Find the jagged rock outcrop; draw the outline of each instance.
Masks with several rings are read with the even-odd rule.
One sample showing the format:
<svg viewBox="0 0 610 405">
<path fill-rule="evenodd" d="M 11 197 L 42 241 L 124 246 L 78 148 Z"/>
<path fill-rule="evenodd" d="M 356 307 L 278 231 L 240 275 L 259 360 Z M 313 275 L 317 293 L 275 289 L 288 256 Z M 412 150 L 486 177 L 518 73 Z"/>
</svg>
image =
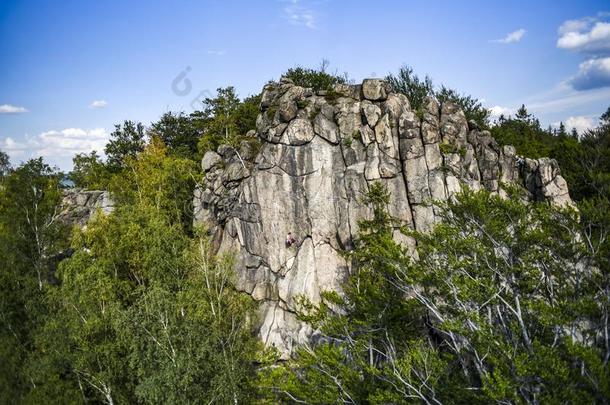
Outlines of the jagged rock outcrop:
<svg viewBox="0 0 610 405">
<path fill-rule="evenodd" d="M 429 98 L 420 111 L 413 111 L 407 98 L 392 91 L 387 82 L 369 78 L 360 85 L 337 85 L 330 91 L 315 92 L 286 81 L 265 85 L 256 132 L 261 144 L 257 149 L 256 142 L 244 141 L 239 148 L 222 146 L 215 152 L 208 152 L 201 163 L 206 176 L 197 189 L 194 199 L 196 222 L 208 226 L 219 251 L 235 251 L 238 256 L 238 287 L 261 302 L 260 336 L 266 344 L 276 347 L 287 357 L 296 343 L 308 341 L 314 331 L 307 325 L 298 321 L 294 313 L 297 298 L 303 294 L 316 304 L 323 290 L 340 290 L 351 264 L 338 252 L 351 248 L 358 229 L 357 220 L 370 215 L 369 209 L 361 203 L 361 198 L 372 182 L 383 182 L 392 195 L 389 212 L 406 226 L 423 231 L 429 230 L 439 219 L 431 200 L 446 200 L 466 186 L 504 194 L 502 183 L 521 184 L 529 193 L 531 199 L 546 200 L 559 205 L 571 203 L 566 184 L 555 161 L 550 159 L 531 160 L 518 157 L 511 146 L 500 147 L 488 132 L 469 125 L 463 112 L 456 105 Z M 395 239 L 411 250 L 416 242 L 396 230 Z M 296 239 L 294 244 L 286 244 L 289 232 Z"/>
<path fill-rule="evenodd" d="M 106 214 L 112 211 L 114 207 L 114 203 L 108 191 L 94 190 L 87 190 L 75 188 L 65 190 L 61 206 L 62 210 L 59 215 L 60 221 L 69 225 L 76 225 L 84 227 L 87 223 L 98 210 Z"/>
</svg>

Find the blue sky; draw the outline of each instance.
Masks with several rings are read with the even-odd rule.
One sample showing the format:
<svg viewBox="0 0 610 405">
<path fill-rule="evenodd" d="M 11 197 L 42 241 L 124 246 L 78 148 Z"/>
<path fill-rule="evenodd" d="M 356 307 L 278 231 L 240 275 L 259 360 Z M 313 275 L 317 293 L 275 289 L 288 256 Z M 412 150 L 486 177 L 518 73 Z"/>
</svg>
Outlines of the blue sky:
<svg viewBox="0 0 610 405">
<path fill-rule="evenodd" d="M 0 149 L 9 153 L 14 164 L 38 154 L 63 169 L 70 169 L 73 153 L 102 148 L 114 124 L 129 119 L 149 124 L 166 111 L 192 111 L 193 101 L 214 92 L 219 86 L 234 85 L 241 97 L 260 91 L 265 82 L 293 66 L 317 67 L 323 58 L 329 59 L 332 69 L 347 73 L 355 81 L 396 71 L 403 64 L 409 64 L 420 74 L 429 74 L 437 84 L 442 83 L 484 100 L 486 107 L 509 113 L 524 102 L 547 126 L 563 120 L 580 129 L 593 125 L 610 103 L 610 4 L 606 1 L 366 1 L 313 0 L 267 1 L 114 1 L 110 0 L 22 1 L 0 0 Z"/>
</svg>

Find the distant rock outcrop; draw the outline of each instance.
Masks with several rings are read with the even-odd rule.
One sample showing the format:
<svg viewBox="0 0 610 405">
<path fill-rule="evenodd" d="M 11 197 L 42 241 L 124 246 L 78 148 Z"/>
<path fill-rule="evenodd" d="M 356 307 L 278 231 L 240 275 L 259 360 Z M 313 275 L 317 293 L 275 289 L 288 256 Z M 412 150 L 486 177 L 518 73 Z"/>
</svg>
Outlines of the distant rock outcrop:
<svg viewBox="0 0 610 405">
<path fill-rule="evenodd" d="M 262 144 L 259 148 L 255 139 L 243 142 L 239 148 L 221 146 L 217 152 L 207 152 L 202 162 L 205 177 L 198 188 L 194 199 L 196 222 L 209 226 L 218 251 L 236 251 L 238 256 L 238 287 L 261 303 L 260 335 L 266 344 L 275 346 L 287 357 L 297 343 L 308 341 L 314 331 L 295 317 L 296 298 L 302 294 L 317 303 L 323 290 L 340 290 L 342 282 L 350 271 L 350 263 L 338 252 L 351 248 L 358 229 L 357 221 L 372 214 L 360 199 L 372 182 L 383 182 L 392 195 L 389 212 L 406 226 L 423 231 L 429 230 L 439 220 L 431 200 L 446 200 L 466 186 L 504 194 L 502 183 L 521 184 L 529 193 L 531 199 L 546 200 L 558 205 L 571 204 L 566 184 L 555 161 L 550 159 L 531 160 L 518 157 L 511 146 L 499 146 L 489 133 L 468 125 L 465 115 L 455 104 L 438 102 L 430 97 L 420 111 L 413 111 L 407 98 L 401 94 L 394 93 L 385 81 L 367 78 L 361 85 L 337 85 L 330 91 L 315 91 L 297 86 L 286 80 L 265 85 L 255 134 Z M 409 249 L 415 248 L 415 242 L 395 229 L 395 239 Z"/>
<path fill-rule="evenodd" d="M 106 214 L 112 211 L 114 207 L 114 203 L 108 191 L 94 190 L 87 190 L 74 188 L 65 190 L 61 206 L 62 210 L 59 215 L 59 219 L 66 224 L 71 225 L 85 226 L 87 223 L 98 210 Z"/>
</svg>

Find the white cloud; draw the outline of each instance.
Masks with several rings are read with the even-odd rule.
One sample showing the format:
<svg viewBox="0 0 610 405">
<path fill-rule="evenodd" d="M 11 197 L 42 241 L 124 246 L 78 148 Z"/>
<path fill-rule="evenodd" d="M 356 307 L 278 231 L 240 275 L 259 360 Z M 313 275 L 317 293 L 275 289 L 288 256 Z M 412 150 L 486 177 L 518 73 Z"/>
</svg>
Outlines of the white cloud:
<svg viewBox="0 0 610 405">
<path fill-rule="evenodd" d="M 513 113 L 513 109 L 506 107 L 498 106 L 494 106 L 490 108 L 489 107 L 490 114 L 490 118 L 492 121 L 496 120 L 502 115 L 506 116 L 507 117 Z"/>
<path fill-rule="evenodd" d="M 610 22 L 605 20 L 610 14 L 601 11 L 596 17 L 585 17 L 580 19 L 565 21 L 558 29 L 559 37 L 557 41 L 557 47 L 585 55 L 588 59 L 580 64 L 578 72 L 565 82 L 576 90 L 588 90 L 610 86 Z"/>
<path fill-rule="evenodd" d="M 571 116 L 563 121 L 563 123 L 567 131 L 572 131 L 572 129 L 576 129 L 579 134 L 581 134 L 590 129 L 594 128 L 596 125 L 596 120 L 591 116 Z M 559 128 L 561 122 L 554 122 L 551 126 L 555 128 Z"/>
<path fill-rule="evenodd" d="M 596 19 L 592 17 L 585 17 L 581 19 L 569 20 L 565 21 L 558 29 L 558 33 L 563 35 L 572 32 L 579 32 L 587 29 L 591 24 Z"/>
<path fill-rule="evenodd" d="M 568 130 L 576 129 L 578 133 L 582 133 L 586 131 L 595 127 L 597 122 L 591 117 L 585 116 L 571 116 L 566 119 L 564 124 Z"/>
<path fill-rule="evenodd" d="M 563 112 L 569 112 L 582 107 L 595 103 L 604 102 L 610 98 L 610 87 L 593 89 L 585 92 L 576 90 L 567 82 L 563 82 L 551 90 L 520 99 L 518 103 L 524 103 L 530 111 L 536 114 L 557 114 Z"/>
<path fill-rule="evenodd" d="M 221 56 L 226 54 L 226 51 L 224 50 L 209 50 L 208 49 L 207 54 L 217 56 Z"/>
<path fill-rule="evenodd" d="M 90 104 L 90 108 L 99 109 L 105 108 L 107 106 L 107 102 L 104 100 L 95 100 Z"/>
<path fill-rule="evenodd" d="M 602 55 L 610 53 L 610 22 L 600 21 L 595 18 L 587 17 L 579 20 L 570 20 L 563 23 L 558 30 L 560 35 L 557 41 L 557 47 L 585 54 Z"/>
<path fill-rule="evenodd" d="M 506 44 L 519 42 L 524 36 L 527 30 L 523 29 L 518 29 L 518 30 L 508 33 L 505 37 L 501 39 L 493 40 L 491 42 Z"/>
<path fill-rule="evenodd" d="M 8 104 L 2 104 L 4 105 L 0 105 L 0 114 L 16 114 L 29 112 L 26 108 L 12 105 Z"/>
<path fill-rule="evenodd" d="M 577 74 L 567 81 L 575 90 L 587 90 L 610 86 L 610 57 L 603 57 L 605 58 L 590 59 L 580 64 Z"/>
<path fill-rule="evenodd" d="M 313 29 L 317 28 L 315 15 L 312 9 L 303 5 L 301 0 L 288 0 L 286 5 L 283 10 L 284 18 L 288 20 L 292 25 L 303 26 L 308 28 Z"/>
<path fill-rule="evenodd" d="M 104 128 L 85 129 L 77 128 L 68 128 L 60 131 L 53 130 L 44 132 L 35 136 L 30 136 L 26 135 L 23 141 L 17 141 L 10 137 L 0 140 L 0 148 L 8 153 L 13 160 L 17 158 L 26 159 L 41 156 L 58 165 L 63 169 L 68 167 L 73 156 L 78 153 L 86 153 L 95 150 L 102 154 L 105 146 L 109 139 L 109 135 Z"/>
</svg>

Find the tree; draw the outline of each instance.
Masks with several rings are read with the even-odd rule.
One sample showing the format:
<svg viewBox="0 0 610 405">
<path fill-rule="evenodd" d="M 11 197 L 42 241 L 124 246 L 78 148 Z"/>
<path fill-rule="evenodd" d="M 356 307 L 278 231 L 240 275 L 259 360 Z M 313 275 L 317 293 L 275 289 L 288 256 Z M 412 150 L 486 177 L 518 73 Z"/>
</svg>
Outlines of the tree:
<svg viewBox="0 0 610 405">
<path fill-rule="evenodd" d="M 490 128 L 492 135 L 500 144 L 507 145 L 513 145 L 516 149 L 519 155 L 532 158 L 536 158 L 552 156 L 551 152 L 559 138 L 555 136 L 553 132 L 549 130 L 543 130 L 540 126 L 538 120 L 533 118 L 523 104 L 519 109 L 515 117 L 509 117 L 503 120 L 498 120 L 497 124 Z"/>
<path fill-rule="evenodd" d="M 542 203 L 527 204 L 518 198 L 504 199 L 484 191 L 476 193 L 467 190 L 438 208 L 444 220 L 429 234 L 406 232 L 418 241 L 418 260 L 411 259 L 391 238 L 391 221 L 385 209 L 387 195 L 381 186 L 373 186 L 367 199 L 373 211 L 373 218 L 363 222 L 355 251 L 350 253 L 354 266 L 343 296 L 326 292 L 323 303 L 316 307 L 305 300 L 301 317 L 321 329 L 321 335 L 312 346 L 301 349 L 293 361 L 262 373 L 262 383 L 274 399 L 311 403 L 444 403 L 517 403 L 603 402 L 610 394 L 608 359 L 609 347 L 605 339 L 607 329 L 608 291 L 607 243 L 579 238 L 584 231 L 574 211 L 557 209 Z"/>
<path fill-rule="evenodd" d="M 428 75 L 421 79 L 416 75 L 411 67 L 405 65 L 400 68 L 397 75 L 389 74 L 386 79 L 392 87 L 394 91 L 406 95 L 410 102 L 412 108 L 416 111 L 423 108 L 426 97 L 434 96 L 434 88 L 432 80 Z"/>
<path fill-rule="evenodd" d="M 261 95 L 260 94 L 247 97 L 241 101 L 237 109 L 236 114 L 237 118 L 236 123 L 237 129 L 239 134 L 245 135 L 248 131 L 256 129 L 256 122 L 260 109 L 259 104 L 260 106 Z"/>
<path fill-rule="evenodd" d="M 608 107 L 606 111 L 600 116 L 600 125 L 601 127 L 605 127 L 610 125 L 610 107 Z"/>
<path fill-rule="evenodd" d="M 220 144 L 228 144 L 236 147 L 244 139 L 247 132 L 255 127 L 259 109 L 260 95 L 248 97 L 241 102 L 237 96 L 233 87 L 218 88 L 216 98 L 207 98 L 203 101 L 204 107 L 202 111 L 191 114 L 194 119 L 202 120 L 204 127 L 203 135 L 199 141 L 198 146 L 199 152 L 201 156 L 208 150 L 215 150 Z"/>
<path fill-rule="evenodd" d="M 423 79 L 418 76 L 411 67 L 405 65 L 401 67 L 397 75 L 390 74 L 386 78 L 395 92 L 401 93 L 407 96 L 413 109 L 421 113 L 427 97 L 434 97 L 441 103 L 449 102 L 457 104 L 464 112 L 467 120 L 473 121 L 481 128 L 488 128 L 489 124 L 489 117 L 490 113 L 488 109 L 484 108 L 479 100 L 469 95 L 460 93 L 443 85 L 436 91 L 432 79 L 426 75 Z"/>
<path fill-rule="evenodd" d="M 74 183 L 75 187 L 85 188 L 90 190 L 101 189 L 107 189 L 112 174 L 109 169 L 109 168 L 100 158 L 96 151 L 93 151 L 88 154 L 82 153 L 78 154 L 73 157 L 73 170 L 70 172 L 69 177 Z"/>
<path fill-rule="evenodd" d="M 526 105 L 522 105 L 517 111 L 515 118 L 520 121 L 524 123 L 530 123 L 532 118 L 531 114 L 529 114 L 525 106 Z"/>
<path fill-rule="evenodd" d="M 394 242 L 392 235 L 394 219 L 387 214 L 387 206 L 390 196 L 380 183 L 374 183 L 364 200 L 372 209 L 372 218 L 359 221 L 360 232 L 353 252 L 345 253 L 352 259 L 353 271 L 344 288 L 344 295 L 324 291 L 322 304 L 317 308 L 305 299 L 301 300 L 300 319 L 310 322 L 314 328 L 321 328 L 317 344 L 300 348 L 294 360 L 284 365 L 266 369 L 262 373 L 261 382 L 264 392 L 276 401 L 284 399 L 291 401 L 317 404 L 336 403 L 402 403 L 419 400 L 428 403 L 437 395 L 435 386 L 442 389 L 444 383 L 439 380 L 446 365 L 432 350 L 421 343 L 426 335 L 426 327 L 421 321 L 423 313 L 416 300 L 406 297 L 391 279 L 397 268 L 407 266 L 410 260 L 404 248 Z M 405 352 L 411 357 L 402 357 Z"/>
<path fill-rule="evenodd" d="M 23 366 L 28 357 L 34 352 L 35 332 L 48 314 L 45 294 L 49 281 L 55 280 L 49 264 L 57 254 L 67 246 L 67 229 L 58 220 L 62 194 L 59 186 L 60 174 L 47 165 L 40 158 L 28 161 L 13 170 L 0 180 L 0 262 L 3 266 L 0 270 L 0 359 L 0 397 L 7 402 L 17 403 L 31 386 L 32 372 Z"/>
<path fill-rule="evenodd" d="M 65 402 L 142 403 L 200 403 L 204 399 L 222 403 L 247 402 L 252 389 L 250 383 L 253 371 L 252 361 L 258 342 L 253 333 L 251 320 L 253 301 L 233 289 L 233 262 L 230 256 L 211 256 L 208 242 L 203 236 L 189 237 L 182 221 L 182 195 L 190 195 L 193 161 L 170 154 L 159 139 L 153 138 L 144 151 L 132 158 L 127 158 L 124 175 L 115 177 L 111 186 L 117 204 L 111 214 L 97 216 L 73 237 L 73 255 L 61 263 L 58 276 L 62 284 L 48 296 L 54 313 L 37 336 L 39 359 L 32 362 L 34 387 L 28 395 L 29 402 L 38 403 L 50 398 L 65 398 Z"/>
<path fill-rule="evenodd" d="M 105 152 L 107 159 L 107 164 L 112 171 L 119 171 L 126 166 L 126 161 L 128 157 L 134 157 L 144 149 L 145 141 L 145 137 L 144 126 L 140 123 L 126 120 L 122 125 L 120 124 L 115 125 L 115 130 L 110 134 L 111 138 L 105 148 Z"/>
<path fill-rule="evenodd" d="M 589 401 L 595 402 L 608 395 L 608 370 L 603 363 L 607 349 L 597 345 L 595 337 L 606 328 L 600 315 L 606 311 L 605 299 L 596 304 L 599 294 L 608 295 L 599 288 L 596 267 L 603 264 L 596 252 L 578 237 L 582 230 L 575 212 L 557 210 L 546 204 L 525 204 L 514 198 L 506 200 L 489 194 L 466 192 L 447 204 L 442 224 L 429 235 L 417 234 L 419 258 L 412 272 L 398 277 L 406 285 L 420 285 L 422 289 L 410 290 L 429 311 L 434 332 L 442 337 L 448 351 L 453 354 L 470 386 L 480 386 L 485 397 L 495 402 L 522 401 L 529 403 Z"/>
<path fill-rule="evenodd" d="M 451 102 L 457 104 L 463 111 L 468 121 L 473 121 L 481 128 L 489 128 L 489 121 L 490 111 L 483 107 L 482 103 L 478 100 L 469 95 L 464 94 L 460 94 L 456 91 L 448 88 L 443 85 L 437 93 L 436 91 L 436 96 L 439 102 Z"/>
<path fill-rule="evenodd" d="M 151 125 L 150 134 L 161 139 L 171 152 L 179 156 L 192 159 L 196 159 L 197 153 L 197 144 L 204 131 L 203 120 L 199 120 L 193 115 L 189 116 L 182 113 L 176 114 L 169 112 L 164 114 L 159 120 Z"/>
<path fill-rule="evenodd" d="M 8 174 L 11 166 L 9 156 L 4 152 L 0 150 L 0 178 L 1 178 Z"/>
<path fill-rule="evenodd" d="M 560 124 L 557 131 L 557 136 L 563 137 L 567 136 L 567 132 L 564 124 L 562 123 L 564 122 L 560 122 Z"/>
<path fill-rule="evenodd" d="M 48 276 L 45 272 L 45 261 L 60 249 L 64 240 L 65 228 L 58 220 L 62 195 L 60 184 L 61 175 L 43 162 L 42 158 L 30 160 L 20 166 L 2 181 L 2 191 L 0 203 L 1 211 L 0 217 L 6 234 L 10 239 L 11 248 L 9 254 L 13 263 L 21 263 L 23 269 L 35 273 L 39 290 Z"/>
<path fill-rule="evenodd" d="M 307 88 L 311 88 L 315 91 L 323 90 L 330 91 L 335 84 L 343 84 L 348 82 L 347 75 L 332 74 L 327 72 L 329 63 L 327 60 L 323 60 L 319 68 L 317 69 L 298 67 L 288 69 L 282 76 L 283 77 L 291 80 L 295 85 Z"/>
<path fill-rule="evenodd" d="M 237 134 L 237 122 L 235 113 L 239 105 L 239 100 L 233 87 L 217 88 L 217 97 L 213 99 L 207 98 L 203 101 L 204 107 L 203 112 L 206 117 L 213 118 L 209 123 L 208 129 L 207 133 L 212 133 L 227 139 Z"/>
<path fill-rule="evenodd" d="M 147 204 L 164 215 L 171 216 L 172 221 L 182 224 L 185 231 L 190 232 L 192 228 L 192 198 L 197 170 L 197 166 L 192 160 L 171 155 L 166 147 L 159 138 L 153 137 L 144 150 L 134 158 L 128 158 L 126 162 L 129 173 L 113 177 L 109 185 L 109 189 L 118 204 L 129 206 L 138 206 L 142 204 Z"/>
</svg>

